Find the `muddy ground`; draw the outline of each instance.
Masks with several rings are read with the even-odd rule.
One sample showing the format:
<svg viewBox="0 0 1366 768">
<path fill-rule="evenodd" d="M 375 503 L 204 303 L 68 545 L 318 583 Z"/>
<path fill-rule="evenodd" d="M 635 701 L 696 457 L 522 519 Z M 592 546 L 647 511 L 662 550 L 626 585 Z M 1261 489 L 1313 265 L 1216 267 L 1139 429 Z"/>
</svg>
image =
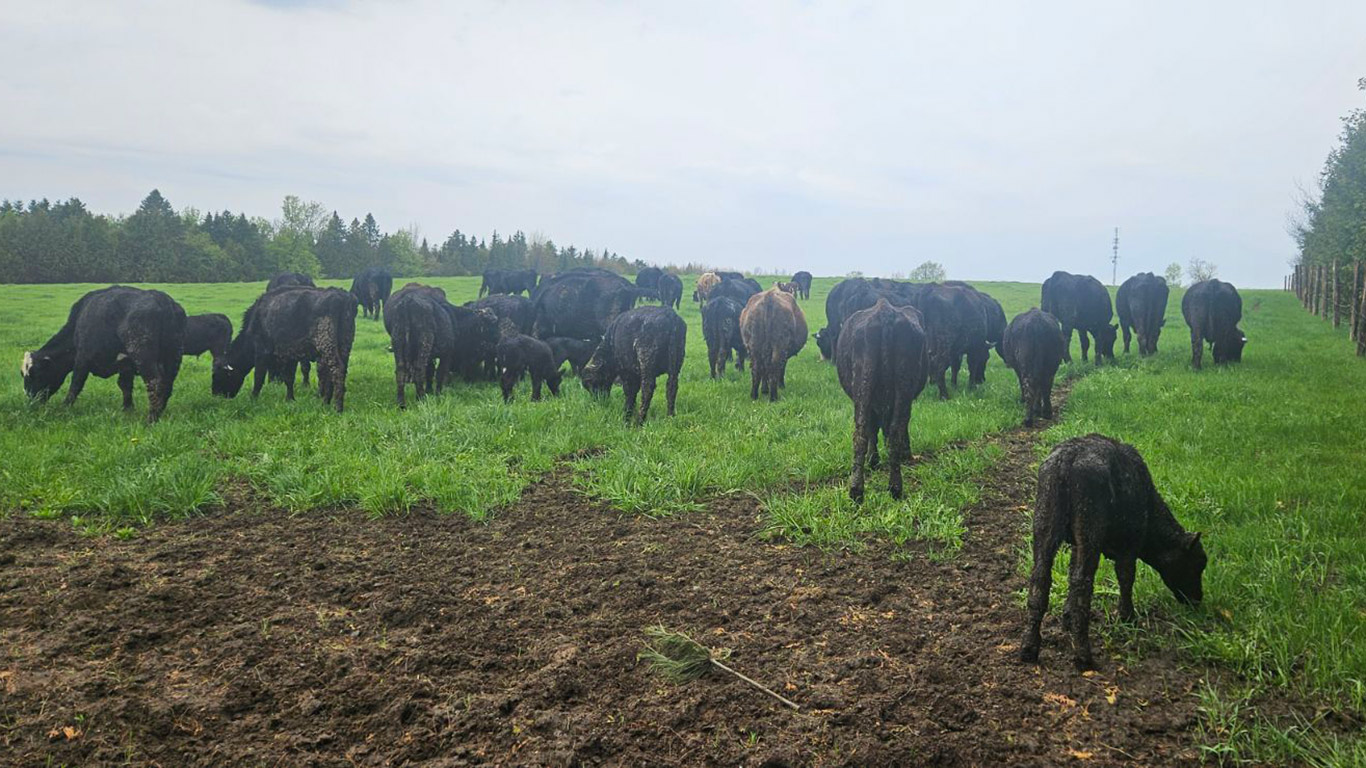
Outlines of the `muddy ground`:
<svg viewBox="0 0 1366 768">
<path fill-rule="evenodd" d="M 998 438 L 1007 455 L 967 518 L 966 546 L 952 562 L 937 562 L 913 547 L 899 556 L 878 543 L 852 554 L 789 546 L 755 536 L 762 521 L 754 500 L 720 499 L 705 512 L 661 520 L 621 515 L 570 490 L 564 476 L 547 477 L 487 524 L 425 512 L 373 520 L 353 511 L 292 517 L 245 501 L 232 511 L 154 527 L 131 541 L 76 536 L 68 522 L 0 519 L 0 763 L 11 765 L 684 765 L 1177 765 L 1195 763 L 1195 672 L 1179 667 L 1175 655 L 1147 654 L 1133 667 L 1096 645 L 1102 670 L 1086 677 L 1072 671 L 1067 642 L 1053 616 L 1046 623 L 1041 667 L 1015 661 L 1023 617 L 1020 560 L 1032 490 L 1033 437 L 1017 431 Z M 775 687 L 803 707 L 797 714 L 739 682 L 714 676 L 680 687 L 661 681 L 636 659 L 646 626 L 661 623 L 734 651 L 733 666 Z M 1112 619 L 1113 605 L 1099 599 L 1100 621 Z M 886 492 L 884 475 L 869 490 Z"/>
</svg>

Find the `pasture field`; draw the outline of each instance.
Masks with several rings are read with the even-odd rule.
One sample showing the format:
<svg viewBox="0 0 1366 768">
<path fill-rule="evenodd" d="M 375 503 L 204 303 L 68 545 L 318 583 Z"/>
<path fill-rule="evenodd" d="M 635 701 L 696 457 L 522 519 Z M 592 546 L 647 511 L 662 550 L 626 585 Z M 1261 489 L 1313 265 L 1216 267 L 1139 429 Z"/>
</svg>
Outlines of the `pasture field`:
<svg viewBox="0 0 1366 768">
<path fill-rule="evenodd" d="M 907 499 L 887 498 L 885 473 L 872 473 L 862 509 L 845 498 L 852 412 L 830 365 L 819 360 L 813 341 L 790 364 L 780 403 L 750 402 L 747 372 L 709 380 L 699 316 L 687 278 L 682 314 L 690 327 L 675 419 L 663 417 L 662 391 L 643 430 L 623 426 L 621 389 L 599 402 L 566 376 L 562 397 L 531 404 L 526 382 L 505 406 L 494 383 L 462 383 L 403 412 L 394 405 L 393 365 L 382 323 L 358 319 L 345 414 L 337 415 L 308 393 L 287 404 L 280 385 L 228 401 L 209 395 L 209 358 L 187 359 L 162 422 L 147 427 L 141 390 L 134 416 L 122 414 L 114 381 L 92 379 L 74 407 L 29 405 L 16 372 L 0 379 L 0 512 L 17 531 L 32 517 L 68 519 L 101 547 L 117 547 L 120 539 L 161 539 L 175 525 L 197 526 L 198 514 L 253 508 L 313 529 L 312 518 L 360 510 L 379 532 L 459 520 L 459 536 L 497 547 L 499 520 L 543 497 L 547 476 L 577 492 L 551 506 L 580 514 L 625 511 L 647 554 L 689 535 L 689 525 L 718 535 L 717 547 L 753 573 L 752 548 L 769 546 L 778 573 L 792 566 L 802 589 L 822 589 L 815 562 L 858 562 L 872 580 L 964 578 L 961 571 L 992 569 L 981 542 L 999 537 L 1002 577 L 970 583 L 984 607 L 962 620 L 921 616 L 948 634 L 976 620 L 980 638 L 1009 652 L 1022 619 L 1033 471 L 1052 444 L 1095 430 L 1136 445 L 1177 518 L 1189 529 L 1203 531 L 1210 560 L 1201 609 L 1178 607 L 1151 569 L 1140 567 L 1134 598 L 1141 618 L 1132 627 L 1116 624 L 1114 573 L 1103 564 L 1097 586 L 1096 651 L 1117 691 L 1139 688 L 1144 674 L 1163 683 L 1147 699 L 1188 703 L 1192 721 L 1146 738 L 1134 724 L 1115 726 L 1109 746 L 1132 753 L 1147 739 L 1190 743 L 1195 753 L 1146 753 L 1149 760 L 1366 765 L 1360 730 L 1366 711 L 1366 542 L 1363 535 L 1366 365 L 1352 355 L 1345 339 L 1280 291 L 1243 291 L 1247 347 L 1242 365 L 1193 371 L 1178 290 L 1173 291 L 1157 357 L 1118 354 L 1118 365 L 1099 369 L 1079 359 L 1059 373 L 1068 400 L 1057 422 L 1025 433 L 1015 378 L 993 353 L 985 386 L 940 403 L 929 386 L 913 410 Z M 0 286 L 0 359 L 18 360 L 53 334 L 87 285 Z M 263 284 L 161 285 L 191 313 L 224 312 L 236 323 Z M 1077 701 L 1093 682 L 1064 671 L 1065 647 L 1045 637 L 1043 680 Z M 974 282 L 1013 315 L 1038 303 L 1038 284 Z M 824 325 L 824 298 L 836 279 L 818 279 L 803 307 L 812 332 Z M 818 762 L 856 761 L 859 745 L 816 740 Z M 478 278 L 429 279 L 458 303 L 475 297 Z M 1066 584 L 1066 549 L 1056 567 L 1050 624 L 1054 633 Z M 724 616 L 729 583 L 692 573 Z M 1074 752 L 1117 761 L 1056 721 L 1039 723 L 1073 737 Z M 1125 707 L 1099 697 L 1086 719 L 1104 720 Z M 998 671 L 993 686 L 1031 685 L 1022 672 Z M 2 621 L 14 661 L 20 622 Z M 1013 742 L 996 754 L 1016 757 L 1029 747 Z M 863 628 L 859 614 L 846 614 L 838 626 Z M 759 718 L 781 743 L 784 726 Z M 892 626 L 873 613 L 865 631 Z M 781 666 L 771 645 L 756 655 Z"/>
</svg>

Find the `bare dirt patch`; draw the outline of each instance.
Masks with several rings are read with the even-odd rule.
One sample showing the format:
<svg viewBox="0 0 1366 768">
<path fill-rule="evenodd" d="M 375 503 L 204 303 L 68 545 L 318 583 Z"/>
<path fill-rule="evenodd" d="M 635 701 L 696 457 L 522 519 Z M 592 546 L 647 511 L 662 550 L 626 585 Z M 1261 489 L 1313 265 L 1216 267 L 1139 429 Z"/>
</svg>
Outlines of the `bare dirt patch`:
<svg viewBox="0 0 1366 768">
<path fill-rule="evenodd" d="M 1006 455 L 970 516 L 964 551 L 949 563 L 875 543 L 857 553 L 829 553 L 757 539 L 761 515 L 752 499 L 723 498 L 699 513 L 658 520 L 622 515 L 573 492 L 560 474 L 531 486 L 520 503 L 485 523 L 427 513 L 371 519 L 353 511 L 295 517 L 252 507 L 152 528 L 133 541 L 81 538 L 65 523 L 15 517 L 0 522 L 0 764 L 213 765 L 877 765 L 1178 765 L 1198 762 L 1192 743 L 1197 676 L 1171 655 L 1151 655 L 1129 668 L 1097 649 L 1104 670 L 1088 677 L 1074 673 L 1057 621 L 1046 621 L 1042 667 L 1015 662 L 1023 613 L 1018 565 L 1032 489 L 1033 437 L 1022 431 L 998 437 Z M 739 682 L 714 676 L 681 688 L 661 681 L 636 660 L 644 627 L 658 622 L 735 651 L 732 665 L 783 692 L 804 708 L 796 714 Z"/>
</svg>

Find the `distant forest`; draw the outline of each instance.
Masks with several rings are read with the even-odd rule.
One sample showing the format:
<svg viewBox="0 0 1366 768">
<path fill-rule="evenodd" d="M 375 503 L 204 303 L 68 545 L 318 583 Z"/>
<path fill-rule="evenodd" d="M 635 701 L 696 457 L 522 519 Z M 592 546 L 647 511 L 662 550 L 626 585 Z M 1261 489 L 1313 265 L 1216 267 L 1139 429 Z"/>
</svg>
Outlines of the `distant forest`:
<svg viewBox="0 0 1366 768">
<path fill-rule="evenodd" d="M 1331 151 L 1320 174 L 1316 189 L 1303 195 L 1300 210 L 1293 214 L 1289 230 L 1299 246 L 1298 265 L 1336 267 L 1341 270 L 1340 277 L 1346 277 L 1351 265 L 1366 262 L 1366 109 L 1358 108 L 1344 117 L 1339 145 Z M 1366 77 L 1358 81 L 1358 89 L 1366 94 Z"/>
<path fill-rule="evenodd" d="M 280 218 L 273 221 L 230 211 L 204 213 L 188 207 L 178 211 L 155 189 L 130 216 L 95 215 L 77 198 L 52 204 L 49 200 L 0 202 L 0 283 L 129 282 L 213 282 L 265 280 L 286 270 L 327 278 L 350 278 L 366 266 L 385 266 L 398 277 L 476 275 L 489 268 L 534 268 L 545 274 L 581 266 L 598 266 L 620 272 L 634 271 L 645 265 L 610 252 L 557 246 L 553 241 L 516 232 L 505 238 L 495 232 L 485 240 L 456 231 L 435 247 L 406 229 L 383 233 L 372 214 L 346 221 L 320 204 L 289 196 L 284 199 Z"/>
</svg>

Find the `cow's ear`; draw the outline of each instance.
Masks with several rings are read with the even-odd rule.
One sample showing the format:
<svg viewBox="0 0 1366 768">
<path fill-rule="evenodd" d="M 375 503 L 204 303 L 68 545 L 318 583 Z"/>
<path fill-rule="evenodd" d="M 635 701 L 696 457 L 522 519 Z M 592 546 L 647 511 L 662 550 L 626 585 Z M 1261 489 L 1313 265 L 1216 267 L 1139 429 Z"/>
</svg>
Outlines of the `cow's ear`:
<svg viewBox="0 0 1366 768">
<path fill-rule="evenodd" d="M 1193 550 L 1200 545 L 1202 534 L 1202 532 L 1193 532 L 1188 538 L 1187 549 Z"/>
</svg>

